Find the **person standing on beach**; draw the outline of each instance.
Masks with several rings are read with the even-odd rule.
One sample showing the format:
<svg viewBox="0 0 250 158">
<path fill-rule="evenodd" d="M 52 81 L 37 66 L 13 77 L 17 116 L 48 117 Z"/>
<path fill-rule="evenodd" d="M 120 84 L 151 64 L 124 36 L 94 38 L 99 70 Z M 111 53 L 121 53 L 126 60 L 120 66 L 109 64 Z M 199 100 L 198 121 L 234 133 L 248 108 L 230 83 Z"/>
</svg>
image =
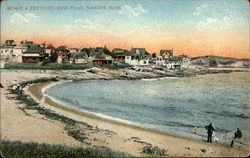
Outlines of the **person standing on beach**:
<svg viewBox="0 0 250 158">
<path fill-rule="evenodd" d="M 213 143 L 212 142 L 212 135 L 214 130 L 215 132 L 213 125 L 212 127 L 212 123 L 208 124 L 210 125 L 205 126 L 205 128 L 207 131 L 208 137 L 207 138 L 207 142 Z"/>
<path fill-rule="evenodd" d="M 231 142 L 231 147 L 233 147 L 235 140 L 235 139 L 240 138 L 238 139 L 242 138 L 242 133 L 240 129 L 238 127 L 235 133 L 234 132 L 234 137 L 232 141 Z"/>
</svg>

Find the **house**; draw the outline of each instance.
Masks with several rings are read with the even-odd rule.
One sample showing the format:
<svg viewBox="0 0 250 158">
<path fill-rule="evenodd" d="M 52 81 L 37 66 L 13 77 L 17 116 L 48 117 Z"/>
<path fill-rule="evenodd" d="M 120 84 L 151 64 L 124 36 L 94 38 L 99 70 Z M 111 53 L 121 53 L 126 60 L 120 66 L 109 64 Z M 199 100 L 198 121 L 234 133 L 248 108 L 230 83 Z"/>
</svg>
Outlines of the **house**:
<svg viewBox="0 0 250 158">
<path fill-rule="evenodd" d="M 155 59 L 155 65 L 165 66 L 166 65 L 165 62 L 164 58 L 161 56 L 157 56 Z"/>
<path fill-rule="evenodd" d="M 181 55 L 178 57 L 181 65 L 183 67 L 187 67 L 190 63 L 191 60 L 190 59 L 188 56 L 183 54 L 184 55 Z"/>
<path fill-rule="evenodd" d="M 31 47 L 34 43 L 31 41 L 24 40 L 20 42 L 20 46 Z"/>
<path fill-rule="evenodd" d="M 11 61 L 13 62 L 22 63 L 22 56 L 24 52 L 29 48 L 25 46 L 16 46 L 13 48 L 13 52 L 12 55 L 11 53 L 12 57 Z"/>
<path fill-rule="evenodd" d="M 139 66 L 145 66 L 149 65 L 149 55 L 145 49 L 146 48 L 131 48 L 131 52 L 130 55 L 126 55 L 125 59 L 125 63 L 132 65 Z"/>
<path fill-rule="evenodd" d="M 98 56 L 93 60 L 93 64 L 98 65 L 112 65 L 113 63 L 113 58 L 110 56 L 105 54 L 101 56 Z"/>
<path fill-rule="evenodd" d="M 88 56 L 86 52 L 80 52 L 78 53 L 71 53 L 70 58 L 70 63 L 81 64 L 89 62 L 88 61 Z"/>
<path fill-rule="evenodd" d="M 52 50 L 51 48 L 45 48 L 45 52 L 50 58 Z"/>
<path fill-rule="evenodd" d="M 15 40 L 6 40 L 5 45 L 4 43 L 1 47 L 0 45 L 0 49 L 1 51 L 0 52 L 1 60 L 5 60 L 7 62 L 16 62 L 21 63 L 22 61 L 22 53 L 28 49 L 28 47 L 22 46 L 17 46 L 14 41 Z"/>
<path fill-rule="evenodd" d="M 168 59 L 173 57 L 173 49 L 171 50 L 160 50 L 160 56 L 164 57 L 162 58 L 164 59 Z"/>
<path fill-rule="evenodd" d="M 33 45 L 25 51 L 23 52 L 22 57 L 22 62 L 25 63 L 36 63 L 43 62 L 45 59 L 45 52 L 44 48 L 39 46 L 40 45 Z"/>
<path fill-rule="evenodd" d="M 166 67 L 169 69 L 180 69 L 181 67 L 181 63 L 179 61 L 178 57 L 174 57 L 172 58 L 171 58 L 167 60 L 166 61 Z"/>
<path fill-rule="evenodd" d="M 129 57 L 130 56 L 130 52 L 127 50 L 118 48 L 114 48 L 116 49 L 113 49 L 112 54 L 113 59 L 120 62 L 125 62 L 126 57 Z"/>
<path fill-rule="evenodd" d="M 139 59 L 139 60 L 149 56 L 150 55 L 146 52 L 145 48 L 131 48 L 131 54 L 132 60 L 135 59 Z"/>
<path fill-rule="evenodd" d="M 78 49 L 76 48 L 70 48 L 68 49 L 70 53 L 77 53 L 78 51 Z"/>
<path fill-rule="evenodd" d="M 57 63 L 67 63 L 69 60 L 70 54 L 68 49 L 64 48 L 53 48 L 51 51 L 51 55 L 53 53 L 57 55 L 58 56 L 57 59 Z"/>
<path fill-rule="evenodd" d="M 102 47 L 97 47 L 95 48 L 90 48 L 89 51 L 89 57 L 94 57 L 94 58 L 98 56 L 102 56 L 104 53 L 104 48 Z"/>
<path fill-rule="evenodd" d="M 16 46 L 15 41 L 13 40 L 6 40 L 5 45 L 5 46 L 10 47 L 8 46 L 12 47 Z"/>
</svg>

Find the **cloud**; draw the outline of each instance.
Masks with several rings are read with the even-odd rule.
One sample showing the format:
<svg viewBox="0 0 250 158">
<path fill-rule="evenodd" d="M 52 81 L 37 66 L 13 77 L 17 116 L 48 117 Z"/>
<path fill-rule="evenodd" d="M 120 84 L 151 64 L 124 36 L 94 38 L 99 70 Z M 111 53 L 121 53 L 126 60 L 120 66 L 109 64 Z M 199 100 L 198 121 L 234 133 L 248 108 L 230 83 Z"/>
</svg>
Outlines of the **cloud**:
<svg viewBox="0 0 250 158">
<path fill-rule="evenodd" d="M 96 23 L 95 23 L 88 19 L 75 19 L 74 21 L 74 25 L 81 29 L 92 30 L 102 29 L 103 27 L 103 25 Z"/>
<path fill-rule="evenodd" d="M 38 17 L 38 16 L 32 13 L 23 14 L 19 13 L 15 13 L 10 17 L 12 18 L 8 21 L 13 24 L 15 23 L 18 24 L 26 24 L 30 23 L 32 19 L 37 19 Z"/>
<path fill-rule="evenodd" d="M 202 21 L 197 24 L 197 29 L 200 30 L 208 30 L 206 29 L 213 30 L 219 28 L 218 25 L 219 20 L 216 18 L 208 18 L 204 21 Z"/>
<path fill-rule="evenodd" d="M 246 22 L 245 18 L 240 16 L 234 15 L 235 16 L 229 15 L 223 15 L 225 16 L 209 17 L 208 17 L 204 20 L 199 22 L 196 26 L 197 29 L 202 31 L 207 30 L 221 30 L 231 28 L 238 28 L 239 26 L 240 25 L 246 23 Z"/>
<path fill-rule="evenodd" d="M 128 5 L 124 5 L 120 11 L 119 10 L 119 14 L 123 15 L 127 15 L 129 17 L 136 17 L 142 14 L 147 13 L 148 13 L 148 10 L 146 10 L 140 5 L 138 5 L 135 7 L 134 8 Z"/>
<path fill-rule="evenodd" d="M 193 16 L 199 16 L 205 8 L 209 7 L 208 6 L 207 4 L 204 4 L 200 6 L 196 8 L 197 9 L 193 12 Z"/>
</svg>

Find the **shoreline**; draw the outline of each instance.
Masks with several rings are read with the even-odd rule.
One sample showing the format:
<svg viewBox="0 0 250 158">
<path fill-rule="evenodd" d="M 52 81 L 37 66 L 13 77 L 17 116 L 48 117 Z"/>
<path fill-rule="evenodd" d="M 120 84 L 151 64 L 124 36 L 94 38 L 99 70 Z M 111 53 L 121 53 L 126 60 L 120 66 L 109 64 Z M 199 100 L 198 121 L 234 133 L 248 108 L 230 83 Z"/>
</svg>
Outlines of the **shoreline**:
<svg viewBox="0 0 250 158">
<path fill-rule="evenodd" d="M 156 146 L 167 151 L 168 156 L 234 156 L 245 156 L 249 155 L 249 151 L 241 150 L 243 149 L 232 148 L 224 145 L 218 144 L 211 144 L 199 141 L 166 134 L 162 134 L 155 132 L 150 132 L 144 129 L 137 129 L 133 127 L 130 127 L 111 122 L 111 123 L 98 118 L 79 116 L 77 114 L 73 114 L 62 109 L 60 112 L 66 116 L 71 116 L 72 119 L 77 120 L 77 125 L 69 128 L 75 128 L 80 131 L 84 129 L 84 134 L 87 138 L 87 147 L 93 147 L 102 145 L 113 150 L 125 152 L 130 153 L 136 156 L 143 156 L 142 151 L 143 147 L 148 146 L 146 145 Z M 79 128 L 78 122 L 88 123 L 89 127 L 87 125 Z M 42 88 L 38 89 L 36 88 L 34 91 L 41 93 L 44 86 L 40 85 Z M 43 104 L 40 99 L 36 99 L 40 107 Z M 57 107 L 53 107 L 51 104 L 52 111 L 55 111 Z M 202 152 L 201 149 L 205 149 L 206 152 Z M 45 102 L 49 101 L 47 97 Z M 49 82 L 44 82 L 45 85 Z"/>
<path fill-rule="evenodd" d="M 70 80 L 68 81 L 60 81 L 49 83 L 48 86 L 45 82 L 44 85 L 40 91 L 41 91 L 45 98 L 45 100 L 50 100 L 47 102 L 45 101 L 47 105 L 46 106 L 50 109 L 52 105 L 53 106 L 62 110 L 65 110 L 81 116 L 86 117 L 97 120 L 102 120 L 116 125 L 120 125 L 125 126 L 129 128 L 134 128 L 140 130 L 147 131 L 153 133 L 165 135 L 180 138 L 187 139 L 200 142 L 204 142 L 204 139 L 195 139 L 191 137 L 187 137 L 179 135 L 175 135 L 171 133 L 164 131 L 162 131 L 148 127 L 138 125 L 141 123 L 127 120 L 121 119 L 117 117 L 114 117 L 99 113 L 91 112 L 86 110 L 74 108 L 67 105 L 68 104 L 63 103 L 44 93 L 47 89 L 59 84 L 67 82 L 75 82 Z M 152 80 L 159 80 L 160 80 L 168 78 L 179 78 L 177 77 L 165 77 L 161 78 L 156 78 Z M 217 142 L 214 144 L 219 144 L 227 147 L 230 145 L 222 142 Z M 34 98 L 38 99 L 37 97 L 32 94 L 31 94 Z M 143 80 L 150 80 L 152 79 L 140 79 Z M 242 73 L 240 72 L 234 72 L 237 73 Z M 246 149 L 241 148 L 245 151 Z M 28 87 L 31 88 L 32 85 Z M 54 109 L 55 111 L 58 109 Z M 215 74 L 218 75 L 220 74 Z M 205 75 L 200 75 L 203 76 Z M 69 117 L 71 116 L 66 116 Z"/>
<path fill-rule="evenodd" d="M 60 114 L 65 115 L 65 110 L 69 112 L 71 113 L 69 114 L 79 115 L 82 117 L 93 119 L 99 121 L 104 121 L 115 125 L 118 126 L 117 128 L 119 128 L 119 126 L 121 126 L 147 132 L 151 134 L 162 135 L 168 137 L 172 137 L 178 139 L 183 139 L 191 141 L 195 143 L 201 143 L 208 144 L 200 140 L 196 140 L 191 138 L 182 137 L 182 136 L 173 135 L 169 133 L 161 132 L 153 129 L 140 127 L 135 125 L 129 124 L 115 120 L 108 119 L 100 116 L 98 116 L 92 113 L 89 113 L 85 111 L 80 111 L 76 109 L 72 108 L 57 102 L 58 101 L 55 101 L 48 96 L 47 95 L 45 96 L 49 98 L 45 98 L 50 100 L 46 103 L 51 105 L 48 106 L 46 107 L 51 108 L 51 106 L 54 106 L 53 110 L 60 113 Z M 48 88 L 55 85 L 56 84 L 60 84 L 60 82 L 53 82 L 55 83 L 51 83 L 48 85 L 47 86 L 45 82 L 45 86 L 41 89 L 39 90 L 43 91 Z M 227 148 L 230 146 L 225 144 L 219 143 L 214 143 L 213 146 L 222 146 L 226 148 Z M 71 118 L 73 119 L 77 119 L 75 118 L 70 116 L 66 114 L 66 116 Z M 82 121 L 82 119 L 78 119 L 77 121 Z M 64 110 L 64 112 L 60 111 L 63 110 Z M 243 149 L 238 149 L 241 150 L 245 150 Z M 87 123 L 89 123 L 88 120 Z M 65 82 L 64 80 L 63 82 Z M 61 110 L 58 110 L 59 109 Z"/>
</svg>

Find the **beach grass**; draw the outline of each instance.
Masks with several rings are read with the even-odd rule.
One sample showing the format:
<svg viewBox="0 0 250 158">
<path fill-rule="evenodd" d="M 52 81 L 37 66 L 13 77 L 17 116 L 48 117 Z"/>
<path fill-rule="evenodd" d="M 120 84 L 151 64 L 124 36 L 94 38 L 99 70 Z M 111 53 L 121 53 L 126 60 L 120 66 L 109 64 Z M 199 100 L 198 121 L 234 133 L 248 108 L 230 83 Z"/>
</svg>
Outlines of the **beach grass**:
<svg viewBox="0 0 250 158">
<path fill-rule="evenodd" d="M 15 141 L 9 141 L 4 140 L 0 141 L 0 148 L 2 156 L 7 158 L 8 157 L 13 157 L 17 158 L 26 157 L 38 157 L 59 158 L 81 158 L 86 157 L 90 158 L 94 157 L 96 158 L 111 157 L 132 157 L 132 155 L 125 153 L 109 150 L 111 149 L 101 148 L 89 148 L 71 147 L 60 145 L 40 144 L 32 142 L 24 143 L 25 142 Z"/>
<path fill-rule="evenodd" d="M 48 70 L 81 70 L 90 68 L 92 66 L 85 64 L 65 64 L 49 63 L 40 65 L 35 63 L 7 63 L 4 65 L 4 69 L 26 69 Z"/>
</svg>

